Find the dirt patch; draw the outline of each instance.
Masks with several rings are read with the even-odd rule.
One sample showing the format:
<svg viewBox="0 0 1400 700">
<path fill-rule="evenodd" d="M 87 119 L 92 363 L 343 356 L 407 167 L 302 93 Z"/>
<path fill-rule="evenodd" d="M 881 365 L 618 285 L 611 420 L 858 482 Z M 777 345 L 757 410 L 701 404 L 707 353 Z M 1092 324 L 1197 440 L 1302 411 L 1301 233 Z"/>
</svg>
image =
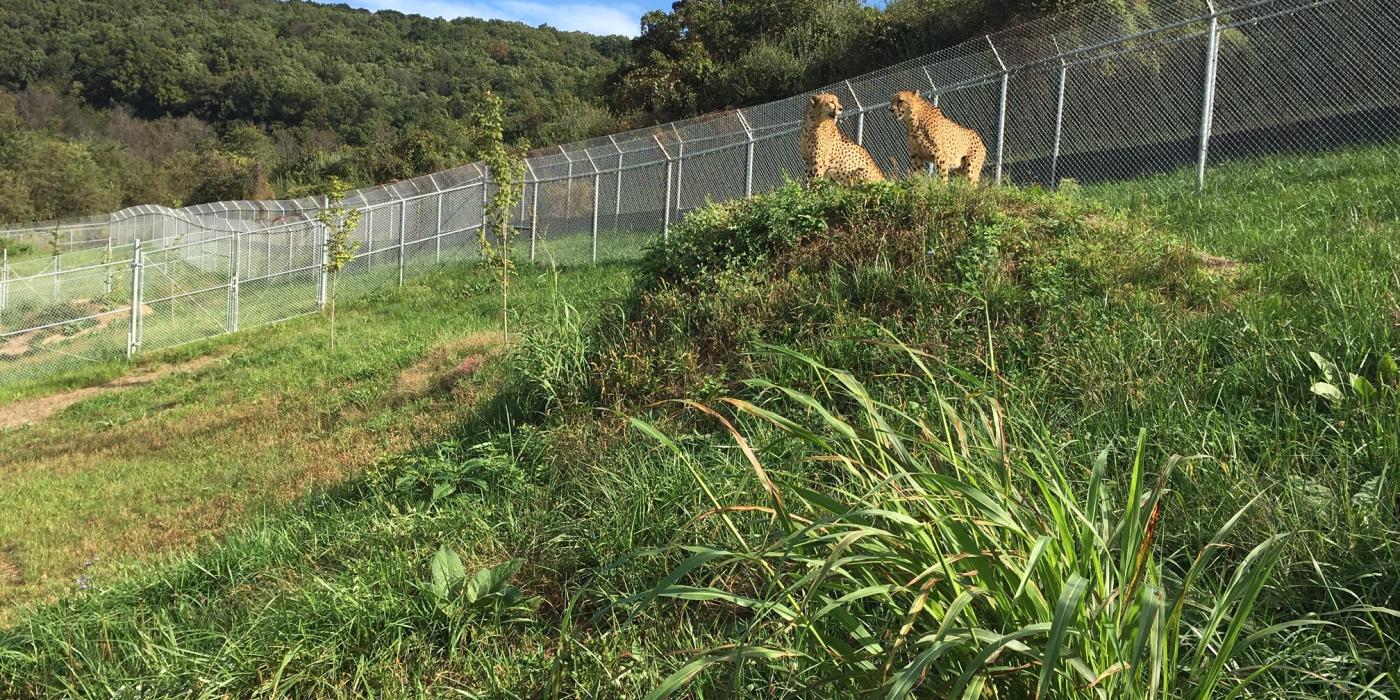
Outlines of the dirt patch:
<svg viewBox="0 0 1400 700">
<path fill-rule="evenodd" d="M 29 352 L 33 341 L 33 337 L 38 332 L 32 332 L 14 336 L 9 338 L 0 343 L 0 358 L 8 358 L 21 357 Z"/>
<path fill-rule="evenodd" d="M 1204 267 L 1209 271 L 1228 276 L 1235 274 L 1244 266 L 1238 261 L 1198 251 L 1197 255 Z"/>
<path fill-rule="evenodd" d="M 101 332 L 120 320 L 129 319 L 129 313 L 122 311 L 112 311 L 90 300 L 83 299 L 72 302 L 68 309 L 67 313 L 80 316 L 96 316 L 88 320 L 92 323 L 71 333 L 65 332 L 65 326 L 56 326 L 32 331 L 7 338 L 0 345 L 0 358 L 14 359 L 26 356 L 39 350 L 46 346 L 78 339 Z M 151 315 L 154 311 L 149 305 L 143 305 L 140 310 L 143 317 Z"/>
<path fill-rule="evenodd" d="M 23 581 L 14 551 L 14 545 L 0 546 L 0 586 L 10 587 L 21 585 Z"/>
<path fill-rule="evenodd" d="M 190 373 L 206 367 L 216 360 L 216 356 L 206 356 L 179 364 L 154 367 L 115 379 L 101 385 L 72 390 L 52 395 L 21 400 L 0 406 L 0 429 L 12 428 L 43 420 L 79 402 L 97 395 L 146 385 L 176 373 Z"/>
<path fill-rule="evenodd" d="M 477 333 L 434 345 L 419 359 L 397 376 L 391 395 L 394 399 L 403 400 L 443 390 L 450 390 L 463 380 L 476 374 L 490 358 L 498 354 L 503 346 L 502 336 L 496 333 Z"/>
</svg>

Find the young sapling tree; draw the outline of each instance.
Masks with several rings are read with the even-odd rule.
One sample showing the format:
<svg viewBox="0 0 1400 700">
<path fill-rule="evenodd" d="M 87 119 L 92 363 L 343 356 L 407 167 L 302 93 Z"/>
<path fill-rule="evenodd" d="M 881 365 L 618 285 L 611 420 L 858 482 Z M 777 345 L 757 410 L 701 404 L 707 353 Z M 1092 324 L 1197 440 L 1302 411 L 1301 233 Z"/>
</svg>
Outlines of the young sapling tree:
<svg viewBox="0 0 1400 700">
<path fill-rule="evenodd" d="M 325 248 L 323 259 L 323 266 L 328 282 L 328 296 L 327 300 L 330 322 L 330 350 L 334 352 L 336 333 L 336 306 L 338 277 L 343 268 L 353 260 L 361 245 L 360 241 L 351 238 L 360 221 L 361 211 L 352 207 L 347 207 L 344 200 L 349 191 L 349 184 L 336 177 L 332 177 L 327 192 L 325 205 L 317 215 L 317 220 L 326 227 Z"/>
<path fill-rule="evenodd" d="M 502 109 L 502 100 L 488 91 L 473 117 L 478 154 L 488 169 L 491 184 L 496 185 L 485 204 L 485 225 L 478 231 L 482 263 L 495 269 L 500 287 L 502 299 L 502 335 L 508 335 L 508 291 L 515 267 L 509 249 L 516 232 L 510 221 L 511 213 L 523 197 L 524 152 L 528 146 L 521 144 L 508 149 L 504 141 Z"/>
</svg>

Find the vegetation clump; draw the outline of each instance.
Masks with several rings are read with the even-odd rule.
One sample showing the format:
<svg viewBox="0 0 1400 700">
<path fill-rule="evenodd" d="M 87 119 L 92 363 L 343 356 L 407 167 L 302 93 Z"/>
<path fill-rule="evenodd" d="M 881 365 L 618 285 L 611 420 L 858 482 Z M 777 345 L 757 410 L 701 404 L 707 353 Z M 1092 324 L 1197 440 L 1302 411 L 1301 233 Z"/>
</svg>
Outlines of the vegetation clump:
<svg viewBox="0 0 1400 700">
<path fill-rule="evenodd" d="M 1039 363 L 1038 349 L 1078 330 L 1112 304 L 1129 302 L 1205 308 L 1217 302 L 1222 288 L 1185 244 L 1149 226 L 1119 218 L 1085 200 L 1038 191 L 948 187 L 922 179 L 852 188 L 786 186 L 771 194 L 696 211 L 645 255 L 621 330 L 597 348 L 597 365 L 608 368 L 606 393 L 615 398 L 652 399 L 695 391 L 695 377 L 744 376 L 758 369 L 749 351 L 764 343 L 804 347 L 851 370 L 883 373 L 908 364 L 897 354 L 867 342 L 892 331 L 911 346 L 964 367 L 997 365 L 1002 372 L 1020 374 Z"/>
</svg>

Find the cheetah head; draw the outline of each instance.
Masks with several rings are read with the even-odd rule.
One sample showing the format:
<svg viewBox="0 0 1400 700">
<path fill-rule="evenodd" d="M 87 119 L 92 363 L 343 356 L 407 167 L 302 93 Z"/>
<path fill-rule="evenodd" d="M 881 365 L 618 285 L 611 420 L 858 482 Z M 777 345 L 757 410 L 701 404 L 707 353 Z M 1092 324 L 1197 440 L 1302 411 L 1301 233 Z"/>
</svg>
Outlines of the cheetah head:
<svg viewBox="0 0 1400 700">
<path fill-rule="evenodd" d="M 898 121 L 907 123 L 911 119 L 916 108 L 923 99 L 917 92 L 911 91 L 902 91 L 893 95 L 890 101 L 890 110 Z"/>
<path fill-rule="evenodd" d="M 811 96 L 807 111 L 808 117 L 817 120 L 838 118 L 841 112 L 841 105 L 836 95 L 828 93 L 822 93 Z"/>
</svg>

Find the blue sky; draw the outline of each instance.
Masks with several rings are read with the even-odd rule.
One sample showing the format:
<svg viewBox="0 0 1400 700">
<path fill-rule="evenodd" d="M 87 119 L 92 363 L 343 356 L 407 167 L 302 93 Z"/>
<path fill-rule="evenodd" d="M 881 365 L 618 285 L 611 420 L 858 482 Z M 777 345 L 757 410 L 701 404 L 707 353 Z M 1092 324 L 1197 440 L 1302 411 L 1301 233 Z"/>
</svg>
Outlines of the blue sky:
<svg viewBox="0 0 1400 700">
<path fill-rule="evenodd" d="M 633 37 L 639 32 L 641 15 L 652 9 L 671 9 L 671 0 L 380 0 L 342 0 L 353 6 L 372 10 L 391 9 L 406 13 L 445 18 L 471 17 L 520 21 L 532 26 L 547 24 L 559 29 L 583 31 L 596 34 L 619 34 Z M 882 7 L 886 0 L 864 0 L 869 4 Z"/>
<path fill-rule="evenodd" d="M 391 9 L 406 13 L 445 18 L 472 17 L 491 19 L 517 20 L 532 26 L 547 24 L 560 29 L 584 31 L 596 34 L 618 34 L 634 36 L 639 32 L 641 14 L 653 9 L 670 9 L 671 0 L 616 1 L 597 0 L 342 0 L 353 6 L 372 10 Z"/>
</svg>

